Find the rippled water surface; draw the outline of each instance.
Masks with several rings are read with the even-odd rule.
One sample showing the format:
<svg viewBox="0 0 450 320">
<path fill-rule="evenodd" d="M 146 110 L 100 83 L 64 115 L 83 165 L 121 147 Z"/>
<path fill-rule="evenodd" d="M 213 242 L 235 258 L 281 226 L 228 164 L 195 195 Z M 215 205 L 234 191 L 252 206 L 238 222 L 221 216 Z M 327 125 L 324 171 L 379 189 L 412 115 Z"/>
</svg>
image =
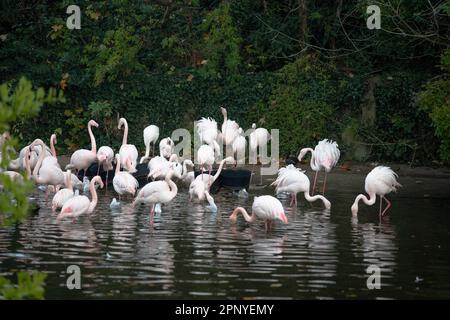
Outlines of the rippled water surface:
<svg viewBox="0 0 450 320">
<path fill-rule="evenodd" d="M 320 203 L 309 205 L 299 193 L 299 206 L 295 210 L 289 207 L 289 199 L 282 199 L 289 221 L 288 225 L 276 223 L 273 230 L 267 234 L 262 222 L 249 225 L 240 218 L 236 226 L 230 224 L 228 216 L 237 205 L 250 209 L 254 195 L 273 194 L 272 188 L 254 188 L 247 199 L 238 197 L 230 191 L 222 190 L 215 197 L 218 213 L 207 212 L 204 204 L 190 202 L 186 190 L 182 188 L 173 202 L 163 207 L 163 212 L 156 215 L 154 225 L 150 225 L 148 206 L 135 211 L 126 200 L 121 209 L 111 210 L 108 203 L 116 196 L 112 190 L 101 190 L 99 204 L 92 215 L 80 217 L 76 224 L 69 221 L 59 222 L 45 205 L 42 191 L 34 192 L 43 208 L 20 225 L 0 228 L 0 274 L 8 276 L 18 270 L 37 270 L 47 272 L 46 299 L 61 298 L 236 298 L 253 299 L 264 298 L 296 299 L 309 298 L 450 298 L 450 200 L 444 197 L 426 198 L 408 195 L 408 183 L 398 194 L 391 196 L 393 206 L 390 217 L 381 223 L 378 218 L 378 203 L 371 208 L 362 205 L 358 221 L 352 220 L 349 208 L 357 192 L 362 190 L 364 176 L 357 178 L 357 184 L 344 187 L 336 180 L 330 179 L 331 188 L 327 195 L 332 203 L 331 211 L 322 211 Z M 68 290 L 66 286 L 66 268 L 71 264 L 79 265 L 82 273 L 82 290 Z M 366 268 L 373 264 L 381 267 L 381 290 L 368 290 L 366 284 Z"/>
</svg>

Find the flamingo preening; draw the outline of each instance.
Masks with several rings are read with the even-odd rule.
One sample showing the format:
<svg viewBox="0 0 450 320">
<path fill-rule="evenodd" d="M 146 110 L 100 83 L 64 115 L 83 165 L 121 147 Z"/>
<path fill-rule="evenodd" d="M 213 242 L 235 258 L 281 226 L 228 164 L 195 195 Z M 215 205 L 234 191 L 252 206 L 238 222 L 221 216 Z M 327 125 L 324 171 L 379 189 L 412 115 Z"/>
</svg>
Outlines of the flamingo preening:
<svg viewBox="0 0 450 320">
<path fill-rule="evenodd" d="M 224 120 L 223 119 L 222 130 L 222 135 L 223 143 L 227 146 L 232 146 L 233 142 L 235 139 L 239 134 L 239 125 L 235 122 L 237 121 L 229 120 L 226 108 L 222 107 L 220 107 Z"/>
<path fill-rule="evenodd" d="M 174 143 L 170 137 L 168 137 L 163 139 L 162 139 L 159 144 L 160 156 L 165 157 L 163 158 L 169 159 L 173 153 L 174 149 Z"/>
<path fill-rule="evenodd" d="M 286 167 L 280 168 L 278 172 L 278 176 L 276 180 L 270 185 L 276 186 L 276 194 L 286 192 L 291 194 L 291 201 L 290 206 L 297 205 L 297 193 L 302 192 L 304 193 L 305 199 L 309 202 L 313 202 L 320 199 L 323 203 L 326 209 L 331 209 L 331 204 L 323 195 L 310 196 L 310 182 L 308 177 L 304 174 L 305 173 L 291 164 Z"/>
<path fill-rule="evenodd" d="M 52 211 L 55 212 L 58 208 L 62 208 L 65 203 L 71 198 L 74 196 L 74 192 L 72 184 L 71 174 L 71 170 L 67 170 L 67 174 L 65 176 L 65 182 L 66 188 L 60 189 L 54 196 L 52 200 Z"/>
<path fill-rule="evenodd" d="M 116 169 L 115 174 L 113 180 L 113 185 L 114 189 L 119 195 L 119 201 L 121 200 L 121 196 L 125 194 L 129 194 L 133 196 L 139 186 L 139 184 L 135 177 L 126 171 L 120 171 L 120 155 L 116 153 Z"/>
<path fill-rule="evenodd" d="M 201 169 L 203 174 L 205 169 L 207 169 L 210 177 L 212 169 L 212 166 L 215 161 L 214 149 L 210 146 L 206 144 L 202 145 L 201 145 L 197 152 L 197 161 Z"/>
<path fill-rule="evenodd" d="M 140 159 L 140 163 L 143 163 L 149 160 L 150 150 L 150 144 L 152 144 L 152 156 L 154 156 L 154 153 L 155 145 L 159 137 L 159 127 L 158 127 L 154 125 L 151 125 L 146 127 L 143 131 L 143 135 L 144 143 L 146 148 L 145 155 Z"/>
<path fill-rule="evenodd" d="M 109 171 L 114 169 L 113 168 L 113 164 L 112 163 L 114 159 L 114 151 L 108 146 L 103 146 L 98 149 L 97 155 L 98 165 L 97 175 L 99 175 L 100 166 L 102 166 L 103 171 L 107 172 L 106 173 L 106 181 L 105 185 L 107 190 Z"/>
<path fill-rule="evenodd" d="M 246 221 L 250 223 L 255 221 L 257 218 L 265 220 L 265 225 L 266 231 L 272 229 L 272 220 L 279 220 L 286 224 L 289 222 L 285 214 L 284 209 L 280 201 L 274 197 L 269 195 L 262 195 L 264 196 L 255 197 L 252 206 L 252 213 L 250 216 L 247 212 L 243 207 L 239 207 L 235 208 L 233 212 L 229 218 L 233 224 L 236 222 L 238 214 L 241 213 Z"/>
<path fill-rule="evenodd" d="M 214 119 L 208 118 L 203 118 L 196 122 L 196 127 L 200 140 L 200 144 L 206 144 L 213 148 L 214 152 L 216 156 L 220 156 L 221 152 L 220 147 L 217 141 L 218 133 L 217 123 Z"/>
<path fill-rule="evenodd" d="M 125 118 L 120 118 L 118 126 L 119 131 L 124 126 L 124 133 L 121 147 L 119 151 L 121 162 L 121 167 L 127 171 L 131 173 L 137 172 L 136 168 L 138 155 L 138 152 L 135 146 L 127 143 L 128 131 L 128 124 Z"/>
<path fill-rule="evenodd" d="M 164 180 L 166 176 L 171 168 L 173 171 L 173 175 L 177 178 L 181 178 L 182 172 L 182 166 L 178 162 L 178 157 L 176 154 L 172 154 L 168 161 L 165 157 L 159 156 L 153 157 L 150 161 L 148 165 L 149 172 L 148 176 L 160 180 Z"/>
<path fill-rule="evenodd" d="M 150 204 L 151 206 L 150 217 L 151 215 L 151 223 L 153 223 L 153 220 L 155 209 L 156 204 L 162 204 L 170 202 L 177 195 L 178 189 L 175 183 L 171 179 L 173 172 L 174 171 L 170 171 L 166 176 L 164 181 L 153 181 L 147 184 L 141 189 L 139 191 L 133 203 L 134 207 L 141 203 Z"/>
<path fill-rule="evenodd" d="M 86 174 L 86 170 L 88 169 L 91 164 L 97 161 L 97 154 L 96 141 L 94 135 L 92 131 L 92 127 L 96 127 L 100 126 L 93 120 L 88 121 L 88 132 L 90 137 L 91 145 L 91 150 L 84 149 L 80 149 L 74 152 L 71 157 L 70 162 L 66 167 L 66 169 L 76 169 L 77 171 L 84 170 L 83 179 Z"/>
<path fill-rule="evenodd" d="M 340 157 L 340 151 L 337 143 L 330 140 L 324 139 L 317 144 L 314 150 L 311 148 L 303 148 L 300 152 L 298 158 L 300 162 L 307 152 L 311 152 L 311 156 L 310 165 L 312 170 L 316 172 L 313 185 L 312 194 L 314 194 L 318 173 L 319 171 L 324 170 L 325 174 L 322 193 L 324 196 L 325 192 L 327 175 L 331 170 L 337 163 Z"/>
<path fill-rule="evenodd" d="M 235 139 L 232 144 L 233 154 L 236 160 L 236 166 L 238 162 L 240 164 L 245 164 L 246 147 L 247 143 L 247 142 L 244 135 L 243 134 L 243 129 L 239 127 L 238 132 L 239 134 Z"/>
<path fill-rule="evenodd" d="M 71 222 L 75 222 L 76 218 L 85 213 L 89 214 L 93 212 L 97 204 L 98 200 L 96 189 L 96 184 L 100 185 L 102 189 L 104 185 L 102 181 L 100 176 L 96 176 L 91 179 L 90 185 L 90 191 L 92 200 L 89 200 L 88 196 L 82 195 L 75 196 L 66 201 L 62 208 L 60 213 L 57 217 L 58 220 L 60 220 L 68 217 L 74 220 Z"/>
<path fill-rule="evenodd" d="M 376 195 L 380 195 L 380 203 L 379 216 L 380 218 L 386 215 L 387 210 L 391 207 L 391 203 L 385 196 L 391 192 L 397 190 L 397 187 L 401 187 L 401 185 L 397 180 L 398 175 L 390 168 L 385 166 L 377 166 L 369 172 L 365 180 L 365 190 L 370 197 L 368 198 L 363 194 L 359 194 L 356 198 L 351 208 L 352 215 L 357 218 L 358 208 L 358 204 L 361 199 L 365 204 L 370 206 L 376 203 Z M 387 206 L 382 211 L 383 200 L 386 200 Z"/>
<path fill-rule="evenodd" d="M 201 174 L 196 177 L 190 184 L 189 189 L 190 200 L 193 200 L 194 197 L 201 201 L 202 201 L 206 198 L 210 206 L 209 208 L 213 211 L 217 211 L 217 208 L 212 197 L 209 193 L 210 187 L 214 182 L 220 175 L 224 165 L 227 162 L 233 162 L 235 158 L 231 157 L 227 157 L 221 161 L 218 169 L 214 177 L 209 174 Z"/>
</svg>

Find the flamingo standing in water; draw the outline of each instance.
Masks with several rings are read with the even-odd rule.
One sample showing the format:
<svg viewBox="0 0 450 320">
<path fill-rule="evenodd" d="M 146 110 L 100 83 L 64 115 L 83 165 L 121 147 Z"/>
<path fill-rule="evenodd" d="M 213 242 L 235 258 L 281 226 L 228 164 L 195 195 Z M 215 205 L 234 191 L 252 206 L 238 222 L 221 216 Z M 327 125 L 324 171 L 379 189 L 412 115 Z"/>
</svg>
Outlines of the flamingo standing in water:
<svg viewBox="0 0 450 320">
<path fill-rule="evenodd" d="M 390 168 L 385 166 L 378 166 L 373 169 L 369 173 L 366 177 L 365 182 L 365 190 L 369 196 L 369 200 L 364 194 L 359 194 L 356 198 L 351 208 L 352 214 L 355 217 L 357 217 L 358 209 L 358 204 L 361 199 L 364 203 L 370 206 L 376 203 L 376 195 L 380 195 L 380 203 L 379 216 L 380 218 L 386 215 L 387 210 L 391 207 L 391 202 L 384 196 L 392 192 L 397 190 L 397 187 L 401 187 L 401 185 L 397 180 L 398 175 Z M 387 205 L 382 211 L 383 199 L 386 201 Z"/>
<path fill-rule="evenodd" d="M 216 212 L 217 208 L 212 197 L 209 193 L 210 187 L 213 182 L 219 177 L 224 166 L 225 162 L 233 162 L 235 158 L 231 157 L 226 157 L 228 158 L 222 160 L 216 173 L 213 177 L 209 174 L 201 174 L 196 177 L 191 183 L 189 187 L 189 191 L 190 199 L 191 201 L 195 196 L 198 200 L 202 201 L 206 198 L 210 206 L 209 209 L 212 211 Z"/>
<path fill-rule="evenodd" d="M 70 162 L 66 167 L 66 169 L 76 169 L 77 171 L 84 170 L 83 179 L 86 175 L 86 171 L 91 164 L 97 161 L 97 152 L 96 141 L 94 135 L 92 131 L 92 126 L 96 127 L 100 126 L 93 120 L 88 121 L 88 132 L 90 137 L 91 145 L 91 150 L 84 149 L 80 149 L 74 152 L 71 157 Z"/>
<path fill-rule="evenodd" d="M 103 171 L 107 172 L 106 173 L 106 181 L 105 185 L 107 190 L 109 171 L 114 169 L 113 168 L 113 164 L 112 164 L 114 157 L 114 151 L 108 146 L 103 146 L 98 149 L 97 155 L 98 165 L 97 175 L 99 175 L 100 166 L 102 166 Z"/>
<path fill-rule="evenodd" d="M 173 172 L 174 171 L 170 171 L 166 176 L 164 181 L 153 181 L 145 185 L 138 193 L 133 204 L 134 207 L 141 203 L 150 204 L 151 206 L 150 217 L 151 215 L 151 223 L 153 223 L 153 220 L 155 209 L 156 204 L 162 204 L 170 202 L 177 195 L 178 189 L 175 183 L 171 179 Z"/>
<path fill-rule="evenodd" d="M 249 140 L 250 154 L 254 157 L 252 161 L 254 161 L 252 168 L 252 177 L 254 172 L 254 168 L 258 161 L 258 155 L 261 161 L 261 156 L 267 156 L 267 150 L 268 142 L 271 138 L 271 137 L 267 129 L 263 128 L 256 128 L 256 124 L 253 122 L 252 127 L 253 131 L 249 134 Z M 262 175 L 260 175 L 260 184 L 262 184 Z M 266 150 L 265 154 L 262 153 L 262 149 Z M 257 152 L 259 148 L 259 153 Z"/>
<path fill-rule="evenodd" d="M 201 145 L 197 152 L 197 161 L 201 169 L 203 174 L 205 168 L 208 170 L 209 176 L 211 175 L 212 167 L 215 161 L 214 150 L 211 146 L 204 144 L 205 145 Z"/>
<path fill-rule="evenodd" d="M 135 146 L 131 144 L 127 144 L 128 130 L 128 126 L 127 122 L 125 118 L 120 118 L 118 126 L 119 131 L 124 125 L 124 132 L 123 139 L 121 147 L 119 151 L 121 162 L 121 166 L 126 170 L 131 173 L 137 172 L 136 168 L 138 155 L 138 152 Z"/>
<path fill-rule="evenodd" d="M 178 178 L 181 178 L 182 172 L 182 166 L 178 162 L 178 157 L 176 154 L 172 154 L 168 161 L 165 157 L 159 156 L 153 157 L 148 164 L 149 173 L 148 177 L 157 178 L 160 180 L 164 180 L 170 169 L 174 170 L 173 175 Z"/>
<path fill-rule="evenodd" d="M 144 163 L 144 162 L 149 160 L 150 150 L 150 144 L 152 144 L 152 156 L 154 156 L 154 152 L 156 141 L 158 140 L 159 136 L 159 127 L 158 127 L 154 125 L 151 125 L 146 127 L 143 131 L 143 135 L 144 143 L 146 147 L 146 151 L 144 156 L 140 158 L 140 163 Z"/>
<path fill-rule="evenodd" d="M 92 200 L 90 201 L 88 197 L 84 195 L 75 196 L 66 201 L 62 208 L 60 213 L 57 217 L 57 221 L 68 217 L 73 219 L 72 222 L 76 222 L 76 218 L 82 214 L 87 213 L 89 214 L 93 212 L 97 204 L 98 200 L 96 189 L 96 184 L 98 184 L 102 189 L 104 185 L 102 181 L 100 176 L 95 176 L 90 183 L 90 191 Z"/>
<path fill-rule="evenodd" d="M 189 159 L 187 159 L 183 161 L 182 170 L 181 181 L 187 186 L 189 186 L 195 178 L 195 174 L 194 171 L 188 171 L 188 167 L 193 168 L 194 168 L 194 163 Z"/>
<path fill-rule="evenodd" d="M 247 212 L 243 207 L 238 207 L 234 209 L 233 213 L 229 217 L 232 223 L 236 223 L 238 214 L 241 213 L 246 221 L 250 223 L 255 221 L 257 218 L 265 220 L 265 225 L 266 231 L 272 229 L 272 220 L 279 220 L 286 224 L 289 222 L 285 214 L 284 209 L 280 201 L 274 197 L 269 195 L 262 195 L 264 196 L 255 197 L 252 206 L 252 213 L 250 216 Z"/>
<path fill-rule="evenodd" d="M 340 151 L 337 143 L 330 140 L 324 139 L 317 144 L 314 150 L 311 148 L 303 148 L 300 152 L 298 158 L 300 162 L 307 152 L 311 152 L 311 156 L 310 165 L 312 170 L 316 172 L 313 185 L 312 194 L 314 194 L 318 172 L 321 170 L 325 170 L 325 175 L 322 194 L 324 195 L 325 193 L 327 175 L 331 170 L 337 163 L 340 157 Z"/>
<path fill-rule="evenodd" d="M 52 211 L 55 212 L 58 208 L 62 208 L 65 203 L 71 198 L 74 196 L 74 192 L 72 184 L 71 174 L 71 170 L 67 170 L 67 174 L 65 176 L 65 180 L 66 188 L 60 189 L 54 196 L 52 200 Z"/>
<path fill-rule="evenodd" d="M 120 155 L 116 153 L 116 168 L 115 175 L 113 179 L 113 185 L 114 189 L 119 195 L 119 201 L 121 200 L 121 196 L 125 194 L 130 194 L 134 196 L 136 191 L 139 186 L 139 184 L 135 177 L 128 172 L 124 171 L 120 171 Z"/>
<path fill-rule="evenodd" d="M 297 193 L 302 192 L 304 193 L 305 199 L 309 202 L 313 202 L 320 199 L 323 203 L 326 209 L 331 209 L 331 203 L 324 197 L 320 195 L 310 196 L 310 182 L 308 177 L 304 174 L 305 173 L 291 164 L 286 167 L 279 169 L 278 175 L 277 179 L 270 185 L 276 186 L 276 194 L 287 192 L 291 194 L 291 201 L 290 205 L 297 205 Z"/>
<path fill-rule="evenodd" d="M 173 153 L 174 149 L 174 143 L 171 138 L 168 137 L 161 140 L 159 145 L 160 155 L 161 156 L 167 159 L 169 159 Z"/>
<path fill-rule="evenodd" d="M 50 138 L 50 144 L 51 156 L 48 156 L 44 158 L 44 161 L 42 165 L 45 166 L 48 164 L 54 165 L 60 167 L 59 163 L 58 162 L 55 146 L 55 145 L 57 142 L 56 138 L 56 134 L 52 134 Z"/>
</svg>

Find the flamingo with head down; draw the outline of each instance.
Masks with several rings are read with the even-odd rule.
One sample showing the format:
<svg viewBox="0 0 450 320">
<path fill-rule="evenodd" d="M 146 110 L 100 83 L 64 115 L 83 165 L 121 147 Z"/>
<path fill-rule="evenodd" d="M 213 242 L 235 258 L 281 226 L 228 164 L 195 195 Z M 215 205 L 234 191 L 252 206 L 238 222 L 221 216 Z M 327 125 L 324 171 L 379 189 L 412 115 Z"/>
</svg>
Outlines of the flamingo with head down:
<svg viewBox="0 0 450 320">
<path fill-rule="evenodd" d="M 357 217 L 358 209 L 358 204 L 361 199 L 365 204 L 370 206 L 376 203 L 376 195 L 380 195 L 380 203 L 379 216 L 380 218 L 385 216 L 387 211 L 391 206 L 391 202 L 386 198 L 386 195 L 392 192 L 397 190 L 397 187 L 401 187 L 401 185 L 397 180 L 398 176 L 391 168 L 384 166 L 377 166 L 366 176 L 365 183 L 365 190 L 369 196 L 368 198 L 363 194 L 359 194 L 356 198 L 351 208 L 352 214 L 355 217 Z M 384 210 L 382 210 L 383 200 L 385 200 L 387 204 Z"/>
<path fill-rule="evenodd" d="M 93 212 L 97 204 L 98 200 L 96 189 L 96 185 L 99 185 L 102 189 L 104 185 L 102 181 L 100 176 L 95 176 L 90 183 L 90 191 L 92 200 L 89 200 L 88 196 L 82 195 L 75 196 L 66 201 L 62 208 L 60 213 L 57 217 L 57 221 L 66 218 L 73 218 L 72 222 L 74 223 L 78 217 L 82 214 L 88 213 L 89 214 Z"/>
<path fill-rule="evenodd" d="M 280 201 L 274 197 L 267 195 L 262 195 L 264 196 L 255 197 L 252 206 L 252 213 L 250 216 L 247 212 L 243 207 L 237 207 L 229 217 L 232 223 L 236 223 L 238 214 L 241 213 L 246 221 L 250 223 L 255 221 L 257 218 L 265 220 L 265 227 L 267 231 L 272 229 L 272 220 L 279 220 L 286 224 L 289 222 L 285 214 L 284 209 Z"/>
<path fill-rule="evenodd" d="M 196 129 L 200 139 L 200 144 L 206 144 L 213 148 L 216 156 L 220 156 L 221 152 L 220 147 L 217 141 L 218 133 L 217 123 L 214 119 L 208 118 L 203 118 L 196 122 Z"/>
<path fill-rule="evenodd" d="M 74 192 L 72 184 L 71 174 L 70 170 L 67 170 L 67 175 L 65 175 L 65 180 L 66 188 L 60 189 L 54 196 L 52 200 L 52 211 L 55 212 L 58 208 L 62 208 L 65 203 L 71 198 L 74 196 Z"/>
<path fill-rule="evenodd" d="M 125 118 L 120 118 L 118 127 L 119 131 L 124 126 L 124 133 L 121 147 L 119 151 L 121 162 L 121 167 L 127 171 L 131 173 L 137 172 L 136 168 L 138 155 L 138 152 L 135 146 L 131 144 L 127 144 L 128 130 L 128 124 Z"/>
<path fill-rule="evenodd" d="M 92 127 L 96 127 L 100 126 L 93 120 L 90 120 L 87 126 L 91 144 L 91 150 L 84 149 L 80 149 L 74 152 L 71 157 L 70 162 L 66 167 L 66 169 L 75 169 L 78 171 L 83 170 L 84 172 L 83 179 L 86 174 L 86 170 L 88 169 L 90 165 L 97 161 L 97 152 L 96 141 L 94 135 L 92 131 Z"/>
<path fill-rule="evenodd" d="M 121 196 L 125 194 L 129 194 L 134 196 L 136 191 L 139 186 L 139 184 L 135 177 L 128 172 L 124 171 L 120 171 L 120 155 L 116 153 L 116 169 L 115 174 L 113 180 L 113 185 L 114 189 L 119 195 L 119 201 L 121 200 Z"/>
<path fill-rule="evenodd" d="M 160 155 L 160 156 L 166 158 L 164 159 L 169 159 L 173 153 L 174 151 L 174 144 L 173 140 L 169 137 L 168 137 L 161 140 L 159 145 Z"/>
<path fill-rule="evenodd" d="M 97 153 L 98 165 L 97 175 L 99 175 L 100 166 L 102 166 L 103 171 L 107 172 L 106 173 L 106 188 L 107 190 L 109 171 L 114 169 L 113 168 L 113 164 L 112 163 L 114 159 L 114 151 L 108 146 L 103 146 L 99 148 Z"/>
<path fill-rule="evenodd" d="M 233 142 L 235 139 L 239 134 L 239 125 L 235 122 L 237 121 L 230 120 L 228 119 L 227 112 L 226 108 L 222 107 L 220 107 L 224 120 L 223 119 L 222 130 L 222 137 L 223 141 L 226 146 L 232 146 Z"/>
</svg>

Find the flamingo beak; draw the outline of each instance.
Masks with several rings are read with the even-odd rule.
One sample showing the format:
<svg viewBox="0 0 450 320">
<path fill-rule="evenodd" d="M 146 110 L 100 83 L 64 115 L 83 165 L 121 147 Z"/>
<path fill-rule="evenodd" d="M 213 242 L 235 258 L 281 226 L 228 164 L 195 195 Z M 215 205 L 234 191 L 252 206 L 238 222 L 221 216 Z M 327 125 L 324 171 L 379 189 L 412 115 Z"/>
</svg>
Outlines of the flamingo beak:
<svg viewBox="0 0 450 320">
<path fill-rule="evenodd" d="M 283 223 L 288 224 L 288 220 L 285 214 L 286 213 L 281 213 L 280 215 L 280 219 Z"/>
</svg>

